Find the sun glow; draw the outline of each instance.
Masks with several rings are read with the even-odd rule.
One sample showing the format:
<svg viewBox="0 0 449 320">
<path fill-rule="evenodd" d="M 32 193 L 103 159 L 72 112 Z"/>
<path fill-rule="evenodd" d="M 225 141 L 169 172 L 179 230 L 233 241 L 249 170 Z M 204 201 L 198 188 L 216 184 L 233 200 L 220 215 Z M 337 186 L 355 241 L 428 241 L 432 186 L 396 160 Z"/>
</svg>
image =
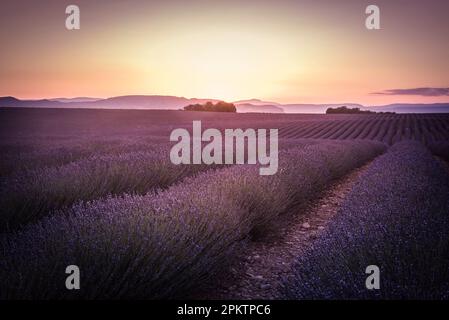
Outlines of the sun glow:
<svg viewBox="0 0 449 320">
<path fill-rule="evenodd" d="M 0 20 L 0 36 L 4 44 L 0 61 L 0 95 L 12 95 L 21 98 L 45 98 L 58 96 L 82 96 L 105 97 L 134 94 L 151 94 L 220 99 L 229 101 L 254 98 L 287 103 L 327 103 L 356 102 L 368 104 L 382 104 L 398 102 L 442 102 L 448 100 L 446 96 L 426 97 L 379 95 L 370 94 L 386 89 L 432 87 L 446 87 L 449 45 L 446 39 L 447 31 L 447 2 L 433 3 L 432 14 L 423 15 L 423 8 L 432 5 L 426 2 L 404 11 L 402 7 L 383 0 L 383 28 L 379 30 L 367 30 L 365 26 L 365 5 L 351 2 L 286 0 L 272 1 L 132 1 L 132 5 L 123 1 L 80 1 L 81 26 L 79 30 L 66 30 L 64 23 L 66 3 L 57 1 L 45 6 L 34 5 L 33 10 L 22 10 L 20 2 L 10 2 Z M 15 30 L 13 39 L 10 30 Z"/>
<path fill-rule="evenodd" d="M 154 82 L 150 85 L 158 87 L 158 91 L 175 90 L 189 96 L 218 98 L 230 100 L 268 94 L 276 94 L 276 89 L 273 85 L 273 81 L 281 81 L 288 67 L 289 53 L 282 38 L 277 38 L 269 34 L 263 34 L 249 30 L 245 31 L 232 31 L 216 28 L 206 30 L 192 28 L 174 32 L 162 39 L 159 45 L 148 50 L 154 58 L 147 61 L 146 69 L 158 73 L 158 82 Z M 282 46 L 283 50 L 279 50 Z"/>
</svg>

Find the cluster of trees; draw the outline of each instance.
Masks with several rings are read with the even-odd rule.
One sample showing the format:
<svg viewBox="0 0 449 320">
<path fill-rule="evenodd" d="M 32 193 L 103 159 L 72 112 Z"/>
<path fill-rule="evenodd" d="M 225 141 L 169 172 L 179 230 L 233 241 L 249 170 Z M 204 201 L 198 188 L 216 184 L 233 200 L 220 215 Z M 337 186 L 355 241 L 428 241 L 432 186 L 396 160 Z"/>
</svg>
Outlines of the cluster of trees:
<svg viewBox="0 0 449 320">
<path fill-rule="evenodd" d="M 216 103 L 215 104 L 209 101 L 204 104 L 192 104 L 185 107 L 184 106 L 184 110 L 189 111 L 203 111 L 222 112 L 237 112 L 237 110 L 234 104 L 221 101 L 220 101 Z"/>
<path fill-rule="evenodd" d="M 359 108 L 349 108 L 345 106 L 341 106 L 341 107 L 332 108 L 328 108 L 326 111 L 326 114 L 372 114 L 381 113 L 392 114 L 395 112 L 376 112 L 368 110 L 362 110 Z"/>
</svg>

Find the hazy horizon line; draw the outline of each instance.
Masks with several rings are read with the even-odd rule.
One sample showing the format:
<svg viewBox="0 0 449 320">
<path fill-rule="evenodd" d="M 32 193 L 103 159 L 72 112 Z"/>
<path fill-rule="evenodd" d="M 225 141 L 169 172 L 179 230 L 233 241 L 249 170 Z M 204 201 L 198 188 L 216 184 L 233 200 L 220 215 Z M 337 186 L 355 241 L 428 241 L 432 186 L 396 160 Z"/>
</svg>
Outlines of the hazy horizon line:
<svg viewBox="0 0 449 320">
<path fill-rule="evenodd" d="M 160 94 L 126 94 L 122 95 L 115 95 L 103 97 L 95 97 L 86 95 L 70 96 L 44 97 L 39 97 L 25 98 L 18 96 L 10 95 L 0 96 L 0 98 L 5 98 L 9 97 L 17 99 L 21 101 L 37 101 L 42 100 L 57 101 L 62 103 L 66 102 L 58 100 L 90 99 L 95 100 L 91 102 L 121 97 L 170 97 L 191 100 L 213 100 L 234 103 L 244 101 L 253 101 L 266 102 L 266 105 L 276 104 L 279 105 L 319 105 L 334 104 L 340 105 L 349 104 L 365 106 L 382 106 L 398 104 L 406 105 L 407 104 L 423 104 L 427 105 L 444 104 L 449 104 L 449 100 L 446 102 L 395 102 L 384 104 L 369 104 L 351 101 L 339 102 L 334 101 L 328 102 L 287 102 L 279 102 L 274 99 L 247 98 L 232 100 L 227 100 L 218 98 L 188 97 L 180 95 Z M 72 103 L 83 103 L 81 102 L 73 101 Z M 83 101 L 87 103 L 90 101 Z"/>
</svg>

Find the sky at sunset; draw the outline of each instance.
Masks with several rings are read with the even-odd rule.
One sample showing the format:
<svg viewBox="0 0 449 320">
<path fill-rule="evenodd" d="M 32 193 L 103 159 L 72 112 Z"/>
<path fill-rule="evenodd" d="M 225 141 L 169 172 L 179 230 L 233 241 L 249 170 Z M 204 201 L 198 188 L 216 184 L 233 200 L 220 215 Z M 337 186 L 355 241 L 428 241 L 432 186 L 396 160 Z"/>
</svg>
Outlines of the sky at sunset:
<svg viewBox="0 0 449 320">
<path fill-rule="evenodd" d="M 256 98 L 284 103 L 330 103 L 351 102 L 375 105 L 399 102 L 449 102 L 449 69 L 449 0 L 377 0 L 251 1 L 192 1 L 116 1 L 112 0 L 30 1 L 1 1 L 0 22 L 0 96 L 15 96 L 21 98 L 43 98 L 84 96 L 101 97 L 135 94 L 152 94 L 232 100 Z M 65 7 L 70 4 L 77 4 L 81 11 L 81 29 L 68 31 L 65 27 Z M 379 5 L 381 30 L 366 30 L 365 25 L 365 7 L 370 4 Z"/>
</svg>

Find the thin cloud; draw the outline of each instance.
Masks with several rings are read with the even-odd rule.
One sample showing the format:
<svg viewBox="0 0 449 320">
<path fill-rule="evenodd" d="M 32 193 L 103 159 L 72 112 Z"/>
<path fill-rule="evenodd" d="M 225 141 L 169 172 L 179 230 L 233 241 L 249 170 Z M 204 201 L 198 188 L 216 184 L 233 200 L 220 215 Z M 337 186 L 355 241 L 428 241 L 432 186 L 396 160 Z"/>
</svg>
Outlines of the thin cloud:
<svg viewBox="0 0 449 320">
<path fill-rule="evenodd" d="M 421 88 L 401 89 L 392 89 L 386 90 L 379 92 L 374 92 L 370 94 L 383 95 L 407 95 L 428 96 L 449 96 L 449 88 L 438 88 L 425 87 Z"/>
</svg>

